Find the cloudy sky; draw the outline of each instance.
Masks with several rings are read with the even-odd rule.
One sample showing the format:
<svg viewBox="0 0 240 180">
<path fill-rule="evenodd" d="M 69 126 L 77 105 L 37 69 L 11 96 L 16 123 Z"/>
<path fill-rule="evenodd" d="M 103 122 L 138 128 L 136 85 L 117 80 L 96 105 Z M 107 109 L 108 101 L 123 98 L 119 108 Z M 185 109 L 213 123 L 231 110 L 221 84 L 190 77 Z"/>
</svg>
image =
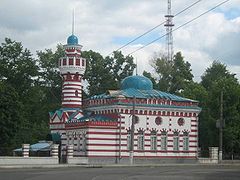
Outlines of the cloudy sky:
<svg viewBox="0 0 240 180">
<path fill-rule="evenodd" d="M 17 41 L 21 41 L 26 48 L 30 49 L 33 54 L 38 50 L 43 50 L 47 48 L 55 48 L 58 43 L 65 44 L 67 37 L 71 34 L 72 10 L 75 9 L 75 34 L 79 37 L 79 41 L 83 46 L 83 50 L 87 50 L 91 49 L 100 53 L 105 56 L 148 30 L 164 21 L 164 16 L 167 10 L 167 0 L 84 0 L 0 0 L 0 42 L 4 42 L 5 36 Z M 240 77 L 240 0 L 231 0 L 220 7 L 178 30 L 173 33 L 174 45 L 174 52 L 181 51 L 186 60 L 191 63 L 195 80 L 199 80 L 206 67 L 210 65 L 213 60 L 218 60 L 226 64 L 231 72 L 237 74 L 238 80 Z M 165 48 L 165 38 L 160 40 L 133 54 L 138 62 L 138 71 L 142 72 L 143 70 L 152 71 L 149 61 L 155 52 L 164 52 Z M 197 16 L 223 1 L 221 0 L 203 0 L 193 7 L 180 15 L 174 18 L 175 28 Z M 165 34 L 164 25 L 153 31 L 143 38 L 136 41 L 122 50 L 125 55 L 155 39 Z M 175 14 L 198 0 L 172 0 L 172 13 Z"/>
</svg>

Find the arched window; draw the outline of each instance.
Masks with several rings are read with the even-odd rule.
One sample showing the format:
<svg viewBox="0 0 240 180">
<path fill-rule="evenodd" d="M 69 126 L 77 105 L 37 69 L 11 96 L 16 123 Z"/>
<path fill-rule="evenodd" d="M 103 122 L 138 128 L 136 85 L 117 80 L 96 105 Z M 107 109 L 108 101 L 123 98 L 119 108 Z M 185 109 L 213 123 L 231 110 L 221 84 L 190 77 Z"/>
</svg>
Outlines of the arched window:
<svg viewBox="0 0 240 180">
<path fill-rule="evenodd" d="M 183 132 L 183 149 L 184 151 L 188 151 L 189 149 L 189 133 L 187 132 Z"/>
<path fill-rule="evenodd" d="M 78 97 L 78 93 L 79 94 L 77 90 L 75 92 L 75 96 Z"/>
<path fill-rule="evenodd" d="M 143 131 L 139 131 L 138 134 L 138 150 L 144 150 L 144 132 Z"/>
<path fill-rule="evenodd" d="M 167 149 L 167 132 L 166 131 L 162 131 L 161 136 L 161 149 L 162 151 L 166 151 Z"/>
<path fill-rule="evenodd" d="M 151 149 L 152 151 L 156 151 L 157 149 L 157 132 L 156 131 L 152 131 L 150 137 L 151 145 Z"/>
<path fill-rule="evenodd" d="M 68 72 L 67 75 L 67 80 L 71 80 L 72 78 L 70 72 Z"/>
<path fill-rule="evenodd" d="M 174 151 L 178 151 L 179 149 L 179 134 L 176 130 L 173 135 L 173 149 Z"/>
</svg>

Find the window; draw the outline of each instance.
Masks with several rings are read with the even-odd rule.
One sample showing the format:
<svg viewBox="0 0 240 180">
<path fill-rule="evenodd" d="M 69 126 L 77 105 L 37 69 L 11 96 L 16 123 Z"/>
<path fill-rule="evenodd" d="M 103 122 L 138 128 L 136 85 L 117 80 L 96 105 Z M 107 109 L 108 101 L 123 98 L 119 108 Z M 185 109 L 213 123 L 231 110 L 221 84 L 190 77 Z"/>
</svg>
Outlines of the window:
<svg viewBox="0 0 240 180">
<path fill-rule="evenodd" d="M 139 131 L 138 136 L 138 150 L 144 150 L 144 132 L 143 131 Z"/>
<path fill-rule="evenodd" d="M 78 97 L 78 93 L 79 94 L 77 90 L 75 92 L 75 96 Z"/>
<path fill-rule="evenodd" d="M 184 151 L 188 151 L 189 149 L 189 137 L 188 132 L 184 132 L 183 135 L 183 149 Z"/>
<path fill-rule="evenodd" d="M 87 145 L 86 134 L 83 134 L 82 137 L 82 150 L 84 153 L 87 149 Z"/>
<path fill-rule="evenodd" d="M 179 133 L 178 132 L 174 132 L 173 139 L 173 149 L 174 151 L 178 151 L 179 149 Z"/>
<path fill-rule="evenodd" d="M 157 132 L 156 131 L 152 131 L 151 134 L 150 138 L 151 144 L 151 149 L 152 151 L 156 151 L 157 149 Z"/>
<path fill-rule="evenodd" d="M 63 59 L 63 65 L 66 65 L 66 59 Z"/>
<path fill-rule="evenodd" d="M 73 65 L 73 59 L 69 59 L 69 65 Z"/>
<path fill-rule="evenodd" d="M 130 150 L 131 144 L 131 131 L 129 131 L 131 130 L 127 131 L 127 150 Z"/>
<path fill-rule="evenodd" d="M 79 133 L 77 136 L 77 151 L 80 151 L 81 149 L 80 144 L 81 144 L 80 140 L 81 142 L 81 135 Z"/>
<path fill-rule="evenodd" d="M 163 131 L 161 135 L 161 150 L 166 151 L 167 149 L 167 132 L 165 131 Z"/>
<path fill-rule="evenodd" d="M 161 125 L 162 123 L 162 118 L 160 117 L 156 117 L 155 120 L 155 124 L 157 125 Z"/>
<path fill-rule="evenodd" d="M 80 66 L 80 59 L 76 59 L 76 66 Z"/>
<path fill-rule="evenodd" d="M 179 126 L 183 126 L 185 124 L 185 120 L 183 118 L 179 118 L 177 122 Z"/>
</svg>

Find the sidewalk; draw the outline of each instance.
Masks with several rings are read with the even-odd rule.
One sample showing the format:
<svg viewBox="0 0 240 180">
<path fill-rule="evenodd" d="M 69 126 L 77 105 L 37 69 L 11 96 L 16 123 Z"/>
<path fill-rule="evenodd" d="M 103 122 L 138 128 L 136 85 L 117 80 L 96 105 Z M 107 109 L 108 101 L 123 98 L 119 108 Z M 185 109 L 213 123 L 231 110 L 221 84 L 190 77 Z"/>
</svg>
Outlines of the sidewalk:
<svg viewBox="0 0 240 180">
<path fill-rule="evenodd" d="M 1 164 L 0 169 L 5 169 L 26 168 L 66 168 L 76 167 L 83 168 L 95 168 L 114 167 L 153 167 L 172 166 L 207 166 L 205 165 L 212 166 L 239 166 L 240 168 L 240 161 L 228 161 L 224 162 L 216 164 L 201 164 L 197 163 L 193 164 L 155 164 L 135 164 L 131 165 L 127 164 L 89 164 L 85 165 L 77 164 L 66 164 L 48 165 L 8 165 L 2 165 Z"/>
</svg>

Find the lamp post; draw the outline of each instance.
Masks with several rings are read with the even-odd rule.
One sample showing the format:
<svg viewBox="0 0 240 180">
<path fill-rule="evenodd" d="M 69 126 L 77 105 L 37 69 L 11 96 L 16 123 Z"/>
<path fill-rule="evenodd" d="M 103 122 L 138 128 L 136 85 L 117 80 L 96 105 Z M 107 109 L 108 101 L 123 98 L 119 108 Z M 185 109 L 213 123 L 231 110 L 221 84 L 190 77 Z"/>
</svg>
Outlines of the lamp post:
<svg viewBox="0 0 240 180">
<path fill-rule="evenodd" d="M 219 161 L 222 161 L 222 156 L 223 140 L 223 129 L 224 125 L 223 120 L 223 91 L 221 91 L 221 97 L 220 104 L 221 102 L 220 109 L 220 120 L 219 135 Z"/>
<path fill-rule="evenodd" d="M 134 131 L 135 115 L 135 101 L 136 99 L 134 95 L 133 98 L 133 109 L 132 116 L 131 131 L 130 146 L 130 152 L 129 159 L 130 157 L 130 162 L 131 166 L 133 164 L 134 154 Z"/>
</svg>

